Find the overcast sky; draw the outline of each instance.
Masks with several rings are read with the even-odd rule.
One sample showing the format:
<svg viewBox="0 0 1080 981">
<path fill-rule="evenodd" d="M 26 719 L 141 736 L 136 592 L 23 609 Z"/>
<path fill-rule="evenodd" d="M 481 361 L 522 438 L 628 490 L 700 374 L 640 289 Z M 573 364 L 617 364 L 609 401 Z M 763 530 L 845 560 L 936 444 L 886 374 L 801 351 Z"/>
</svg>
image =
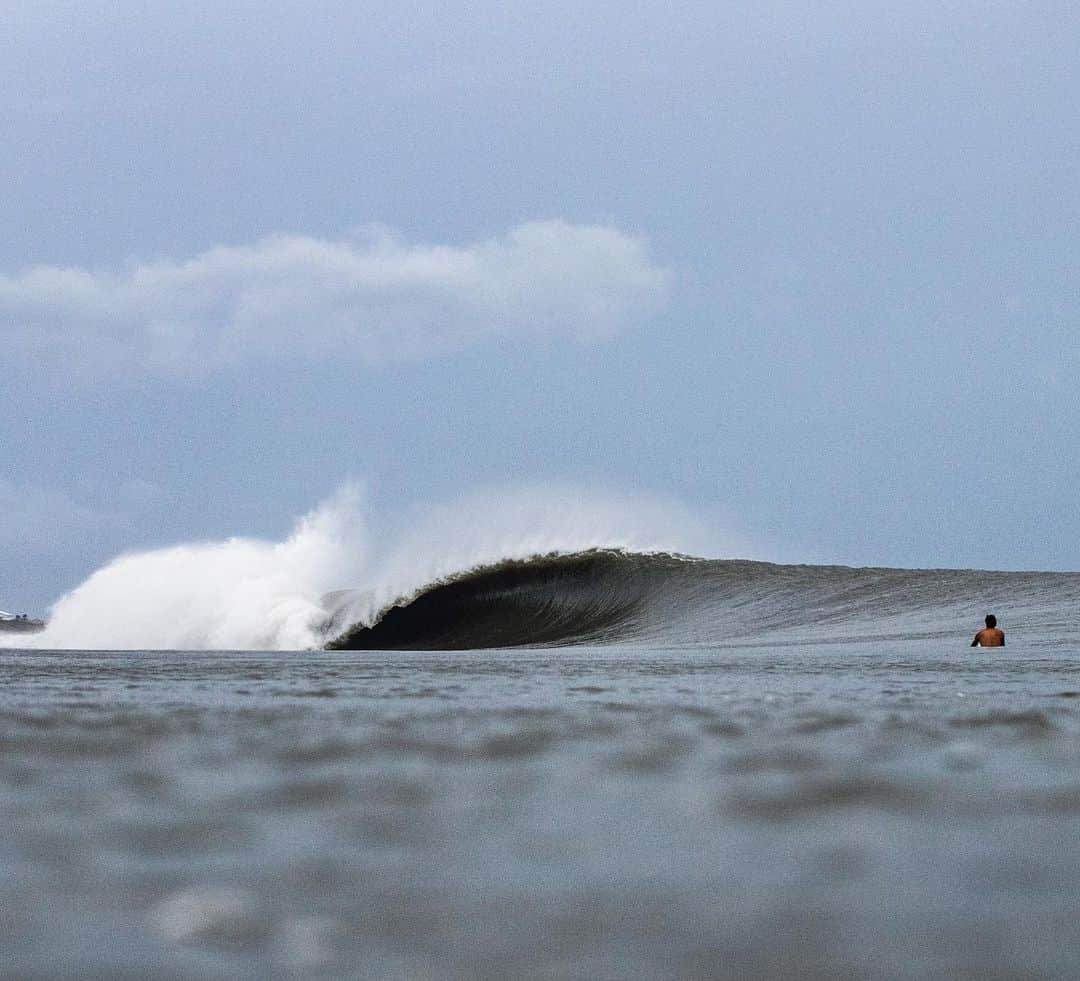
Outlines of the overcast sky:
<svg viewBox="0 0 1080 981">
<path fill-rule="evenodd" d="M 236 534 L 281 538 L 296 517 L 350 478 L 361 482 L 376 513 L 452 500 L 477 488 L 537 483 L 670 497 L 757 557 L 862 564 L 1080 569 L 1080 404 L 1074 385 L 1080 366 L 1080 6 L 1070 2 L 669 2 L 661 4 L 226 0 L 155 3 L 43 0 L 5 5 L 0 41 L 0 441 L 0 607 L 40 609 L 118 551 Z"/>
</svg>

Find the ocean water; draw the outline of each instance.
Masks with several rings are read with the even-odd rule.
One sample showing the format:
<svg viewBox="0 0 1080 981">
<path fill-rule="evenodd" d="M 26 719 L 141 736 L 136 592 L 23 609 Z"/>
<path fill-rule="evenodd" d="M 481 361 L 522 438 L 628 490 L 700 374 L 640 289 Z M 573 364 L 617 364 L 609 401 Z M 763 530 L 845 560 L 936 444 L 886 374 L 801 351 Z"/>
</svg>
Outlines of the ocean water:
<svg viewBox="0 0 1080 981">
<path fill-rule="evenodd" d="M 594 552 L 494 565 L 440 581 L 375 610 L 363 594 L 327 596 L 320 627 L 331 651 L 0 650 L 0 978 L 742 979 L 1077 978 L 1080 968 L 1080 647 L 1074 637 L 1080 575 L 881 570 L 691 561 L 674 556 Z M 966 646 L 988 609 L 999 614 L 1009 646 L 989 651 Z"/>
</svg>

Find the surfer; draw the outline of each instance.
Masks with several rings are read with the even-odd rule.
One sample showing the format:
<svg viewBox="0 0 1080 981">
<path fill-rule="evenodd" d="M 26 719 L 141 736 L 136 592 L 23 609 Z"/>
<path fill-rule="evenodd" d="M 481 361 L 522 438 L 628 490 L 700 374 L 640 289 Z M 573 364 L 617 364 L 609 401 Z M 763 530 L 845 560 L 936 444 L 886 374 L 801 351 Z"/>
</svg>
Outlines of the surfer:
<svg viewBox="0 0 1080 981">
<path fill-rule="evenodd" d="M 992 613 L 985 617 L 986 626 L 975 634 L 971 647 L 998 647 L 1005 646 L 1005 635 L 1003 630 L 997 628 L 997 619 Z"/>
</svg>

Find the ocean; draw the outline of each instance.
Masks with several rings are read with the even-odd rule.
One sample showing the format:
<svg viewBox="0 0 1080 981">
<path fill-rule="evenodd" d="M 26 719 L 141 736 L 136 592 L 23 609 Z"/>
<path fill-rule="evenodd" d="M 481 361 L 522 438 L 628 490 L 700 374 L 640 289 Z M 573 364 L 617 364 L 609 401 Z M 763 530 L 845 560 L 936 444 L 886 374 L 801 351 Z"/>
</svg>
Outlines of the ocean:
<svg viewBox="0 0 1080 981">
<path fill-rule="evenodd" d="M 365 590 L 330 593 L 310 621 L 318 642 L 305 651 L 0 649 L 0 977 L 7 979 L 629 979 L 1072 979 L 1080 974 L 1080 574 L 783 566 L 598 549 L 494 562 L 380 600 Z M 1008 646 L 986 650 L 967 646 L 988 611 L 998 615 Z"/>
</svg>

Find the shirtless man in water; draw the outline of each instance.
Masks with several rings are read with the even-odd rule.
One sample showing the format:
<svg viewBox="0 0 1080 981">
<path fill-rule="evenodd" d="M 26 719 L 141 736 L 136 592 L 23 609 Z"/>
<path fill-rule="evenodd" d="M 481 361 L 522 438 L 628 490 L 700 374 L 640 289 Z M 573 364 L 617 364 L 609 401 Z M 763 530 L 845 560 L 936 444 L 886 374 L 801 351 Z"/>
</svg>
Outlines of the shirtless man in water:
<svg viewBox="0 0 1080 981">
<path fill-rule="evenodd" d="M 1005 646 L 1005 633 L 997 627 L 997 621 L 995 616 L 991 614 L 985 617 L 986 626 L 975 634 L 971 647 L 998 647 Z"/>
</svg>

